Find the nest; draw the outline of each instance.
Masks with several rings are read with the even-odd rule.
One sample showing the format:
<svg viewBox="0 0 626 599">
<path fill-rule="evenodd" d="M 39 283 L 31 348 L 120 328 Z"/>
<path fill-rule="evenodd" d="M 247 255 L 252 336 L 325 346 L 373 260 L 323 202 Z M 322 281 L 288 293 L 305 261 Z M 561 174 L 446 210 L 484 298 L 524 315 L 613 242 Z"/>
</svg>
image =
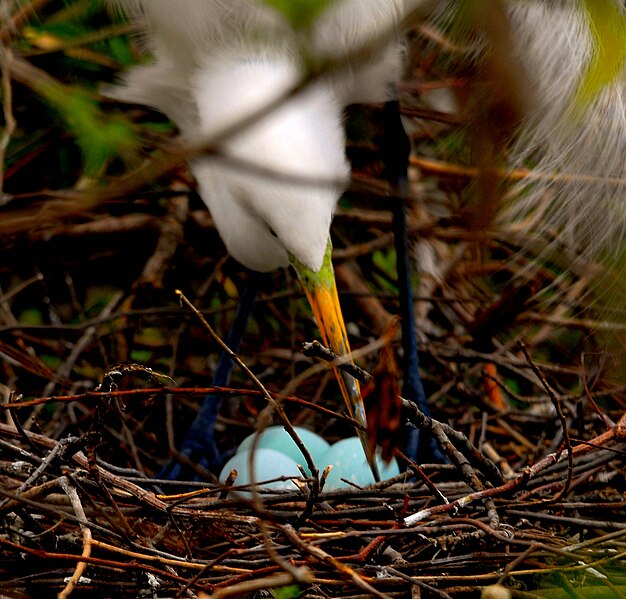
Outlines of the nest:
<svg viewBox="0 0 626 599">
<path fill-rule="evenodd" d="M 624 586 L 623 517 L 623 446 L 626 432 L 624 416 L 614 427 L 596 421 L 601 433 L 585 441 L 573 439 L 574 430 L 568 430 L 565 446 L 542 434 L 555 418 L 509 413 L 483 423 L 481 451 L 466 437 L 450 427 L 424 418 L 407 402 L 407 412 L 415 424 L 432 431 L 451 461 L 450 465 L 409 465 L 407 472 L 372 486 L 323 492 L 324 476 L 298 480 L 298 492 L 240 493 L 248 489 L 225 484 L 159 480 L 131 468 L 122 468 L 99 458 L 98 442 L 109 430 L 58 438 L 2 424 L 2 515 L 3 591 L 10 596 L 41 596 L 56 590 L 62 596 L 194 596 L 381 597 L 470 597 L 493 585 L 505 585 L 515 597 L 610 596 Z M 135 390 L 91 393 L 74 400 L 92 406 L 124 401 L 128 412 L 149 393 L 155 397 L 176 389 Z M 499 452 L 509 452 L 503 440 L 534 459 L 533 463 L 513 470 Z M 50 405 L 70 398 L 31 400 L 28 405 Z M 27 409 L 18 402 L 4 407 L 15 414 Z M 147 441 L 136 431 L 132 438 L 139 448 Z M 528 428 L 535 428 L 536 438 L 527 437 Z"/>
<path fill-rule="evenodd" d="M 494 141 L 493 162 L 476 171 L 463 150 L 453 155 L 460 136 L 476 134 L 459 115 L 447 115 L 422 103 L 419 92 L 449 81 L 418 30 L 413 38 L 413 66 L 402 104 L 414 124 L 409 233 L 421 270 L 415 286 L 422 376 L 433 419 L 401 397 L 397 286 L 388 196 L 376 143 L 380 137 L 375 111 L 349 113 L 354 181 L 333 222 L 334 258 L 344 312 L 360 365 L 374 374 L 368 397 L 372 434 L 403 467 L 403 474 L 368 487 L 324 490 L 325 473 L 310 464 L 313 476 L 297 478 L 297 491 L 248 493 L 234 478 L 221 482 L 194 463 L 185 463 L 186 476 L 176 482 L 157 477 L 177 451 L 204 395 L 219 391 L 223 402 L 214 435 L 223 456 L 261 424 L 303 425 L 334 441 L 354 433 L 354 423 L 337 409 L 341 399 L 329 364 L 303 355 L 300 344 L 318 336 L 298 283 L 289 273 L 274 273 L 266 282 L 238 355 L 249 371 L 236 370 L 228 389 L 207 386 L 220 351 L 198 314 L 224 339 L 249 275 L 228 257 L 180 159 L 183 154 L 162 117 L 142 109 L 95 103 L 96 95 L 72 94 L 76 80 L 87 90 L 113 77 L 134 47 L 125 24 L 113 21 L 92 3 L 37 2 L 38 18 L 27 26 L 29 11 L 7 2 L 2 59 L 8 145 L 2 145 L 5 199 L 0 217 L 0 371 L 3 378 L 0 433 L 0 588 L 4 596 L 227 597 L 492 597 L 609 597 L 626 595 L 624 444 L 626 403 L 617 360 L 623 327 L 607 281 L 614 274 L 607 262 L 592 262 L 584 248 L 559 245 L 559 234 L 528 244 L 523 222 L 494 224 L 489 217 L 507 197 L 506 176 L 494 186 L 494 172 L 507 150 Z M 80 135 L 44 83 L 58 85 L 92 131 L 125 122 L 139 141 L 123 146 L 127 154 L 106 160 L 101 172 L 85 174 Z M 419 465 L 403 455 L 399 441 L 412 426 L 435 439 L 449 463 Z M 484 224 L 474 219 L 481 190 L 485 191 Z M 158 160 L 149 162 L 143 147 L 160 148 Z M 472 73 L 463 73 L 468 89 L 473 87 Z"/>
</svg>

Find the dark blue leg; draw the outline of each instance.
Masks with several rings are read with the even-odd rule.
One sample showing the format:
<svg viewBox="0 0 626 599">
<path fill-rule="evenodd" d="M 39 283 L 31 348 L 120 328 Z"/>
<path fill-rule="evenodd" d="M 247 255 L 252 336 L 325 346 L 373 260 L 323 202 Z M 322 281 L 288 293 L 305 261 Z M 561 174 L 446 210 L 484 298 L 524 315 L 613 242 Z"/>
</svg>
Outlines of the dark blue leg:
<svg viewBox="0 0 626 599">
<path fill-rule="evenodd" d="M 222 400 L 221 394 L 214 393 L 205 396 L 202 404 L 179 449 L 180 453 L 196 464 L 214 473 L 218 473 L 226 457 L 218 450 L 214 434 L 215 425 Z M 225 343 L 236 353 L 240 346 L 246 327 L 248 319 L 252 311 L 259 288 L 264 275 L 251 271 L 248 282 L 245 287 L 233 322 Z M 196 476 L 193 469 L 173 458 L 156 477 L 171 480 L 193 480 Z M 224 387 L 228 386 L 233 365 L 232 360 L 223 352 L 211 382 L 212 386 Z"/>
<path fill-rule="evenodd" d="M 408 242 L 407 219 L 407 211 L 404 199 L 408 194 L 408 169 L 410 149 L 410 142 L 402 124 L 398 100 L 385 103 L 385 128 L 382 149 L 386 175 L 397 197 L 393 198 L 393 226 L 397 263 L 398 286 L 402 332 L 403 360 L 403 369 L 404 378 L 402 390 L 403 397 L 415 403 L 424 414 L 430 415 L 423 386 L 419 372 L 419 365 Z M 446 459 L 438 446 L 431 436 L 413 427 L 409 433 L 406 450 L 409 457 L 420 463 L 447 463 Z"/>
</svg>

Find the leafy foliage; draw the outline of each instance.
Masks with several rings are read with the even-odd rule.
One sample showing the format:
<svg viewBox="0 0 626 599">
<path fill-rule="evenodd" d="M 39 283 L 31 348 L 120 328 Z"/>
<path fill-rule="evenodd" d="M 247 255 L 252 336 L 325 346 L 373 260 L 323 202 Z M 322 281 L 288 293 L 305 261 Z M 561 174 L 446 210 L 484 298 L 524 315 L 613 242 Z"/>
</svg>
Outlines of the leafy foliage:
<svg viewBox="0 0 626 599">
<path fill-rule="evenodd" d="M 609 84 L 613 82 L 623 73 L 626 66 L 626 16 L 622 8 L 613 0 L 580 0 L 588 15 L 590 31 L 594 41 L 592 57 L 590 61 L 587 73 L 581 83 L 576 103 L 579 108 L 584 108 Z"/>
<path fill-rule="evenodd" d="M 54 83 L 39 86 L 39 91 L 48 103 L 55 109 L 75 138 L 83 154 L 84 160 L 83 170 L 86 177 L 94 177 L 104 174 L 106 166 L 112 159 L 136 151 L 138 147 L 138 140 L 136 132 L 130 123 L 119 117 L 105 115 L 92 95 L 76 87 L 70 87 Z"/>
<path fill-rule="evenodd" d="M 262 0 L 262 2 L 273 8 L 285 17 L 295 31 L 302 30 L 306 31 L 311 28 L 316 19 L 336 0 Z"/>
</svg>

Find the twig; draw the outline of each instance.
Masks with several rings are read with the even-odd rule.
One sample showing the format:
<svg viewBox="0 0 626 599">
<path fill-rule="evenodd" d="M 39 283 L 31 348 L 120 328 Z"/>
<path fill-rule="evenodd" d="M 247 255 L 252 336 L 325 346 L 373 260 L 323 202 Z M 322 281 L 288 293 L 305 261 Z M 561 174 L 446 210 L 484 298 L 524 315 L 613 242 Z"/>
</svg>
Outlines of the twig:
<svg viewBox="0 0 626 599">
<path fill-rule="evenodd" d="M 248 595 L 257 591 L 282 587 L 293 584 L 310 584 L 313 579 L 308 569 L 304 567 L 298 568 L 298 577 L 295 579 L 290 573 L 282 573 L 249 581 L 239 583 L 217 590 L 210 595 L 203 593 L 198 594 L 199 599 L 221 599 L 227 597 Z"/>
<path fill-rule="evenodd" d="M 444 423 L 435 420 L 423 414 L 416 405 L 412 402 L 402 398 L 402 405 L 408 411 L 408 420 L 422 430 L 435 434 L 435 424 L 436 429 L 446 436 L 455 446 L 461 448 L 462 453 L 470 457 L 473 462 L 479 466 L 482 472 L 491 483 L 500 484 L 505 480 L 495 463 L 481 453 L 469 440 L 466 436 Z"/>
<path fill-rule="evenodd" d="M 457 450 L 452 444 L 450 440 L 443 430 L 441 424 L 432 419 L 432 432 L 439 445 L 452 462 L 459 470 L 466 483 L 475 491 L 484 491 L 485 487 L 468 460 L 463 453 Z M 492 497 L 485 496 L 484 501 L 490 520 L 491 527 L 495 529 L 499 528 L 500 520 Z"/>
<path fill-rule="evenodd" d="M 452 599 L 451 595 L 431 585 L 429 585 L 422 581 L 408 575 L 390 566 L 383 566 L 376 568 L 382 572 L 391 574 L 409 582 L 429 592 L 428 593 L 443 599 Z"/>
<path fill-rule="evenodd" d="M 311 474 L 308 485 L 309 495 L 304 513 L 301 517 L 302 521 L 311 512 L 320 492 L 319 472 L 310 453 L 294 429 L 283 408 L 270 394 L 264 386 L 239 357 L 214 331 L 202 315 L 180 290 L 175 291 L 184 305 L 194 313 L 212 337 L 235 364 L 246 374 L 261 393 L 268 403 L 268 408 L 275 411 L 284 427 L 304 457 Z M 275 550 L 265 521 L 259 517 L 257 524 L 261 532 L 266 549 L 272 560 L 295 580 L 300 576 L 298 569 L 280 556 Z M 253 500 L 257 513 L 264 513 L 263 505 L 256 485 L 252 485 Z M 254 483 L 254 448 L 258 440 L 258 436 L 253 441 L 250 457 L 250 474 L 252 483 Z"/>
<path fill-rule="evenodd" d="M 86 329 L 81 337 L 73 346 L 69 356 L 65 360 L 61 367 L 58 368 L 55 377 L 46 386 L 43 393 L 45 395 L 51 394 L 57 383 L 70 375 L 75 363 L 84 351 L 87 346 L 92 340 L 97 331 L 96 325 Z M 102 311 L 101 315 L 105 318 L 111 314 L 119 304 L 125 294 L 123 291 L 118 291 L 111 299 Z"/>
<path fill-rule="evenodd" d="M 447 504 L 449 501 L 430 479 L 421 467 L 402 452 L 397 447 L 394 451 L 394 455 L 398 456 L 408 467 L 415 475 L 419 479 L 423 482 L 440 504 Z"/>
<path fill-rule="evenodd" d="M 564 442 L 567 453 L 568 466 L 565 484 L 553 498 L 553 501 L 560 501 L 561 498 L 566 495 L 570 488 L 573 474 L 573 455 L 571 442 L 568 428 L 567 421 L 562 411 L 560 403 L 554 391 L 532 359 L 524 343 L 520 341 L 520 347 L 528 363 L 542 385 L 549 397 L 553 405 L 562 428 Z"/>
<path fill-rule="evenodd" d="M 79 438 L 75 437 L 69 437 L 60 441 L 49 451 L 48 455 L 44 458 L 40 464 L 24 483 L 14 491 L 15 494 L 19 494 L 28 489 L 33 485 L 57 457 L 60 457 L 67 447 L 76 444 Z M 9 501 L 5 499 L 0 504 L 0 513 L 6 508 Z"/>
<path fill-rule="evenodd" d="M 404 522 L 406 526 L 411 526 L 427 519 L 435 514 L 453 512 L 460 508 L 468 505 L 479 498 L 501 496 L 525 485 L 531 479 L 551 465 L 558 462 L 561 456 L 553 453 L 545 457 L 533 466 L 529 466 L 515 479 L 498 487 L 477 492 L 466 495 L 445 505 L 439 505 L 419 511 L 405 518 Z M 613 440 L 626 441 L 626 412 L 615 427 L 592 440 L 594 445 L 583 445 L 577 446 L 571 451 L 575 455 L 587 453 L 598 446 Z"/>
<path fill-rule="evenodd" d="M 2 204 L 6 154 L 7 148 L 16 129 L 17 125 L 13 112 L 13 96 L 10 72 L 3 60 L 0 66 L 3 104 L 4 128 L 0 140 L 0 204 Z M 10 54 L 11 50 L 8 48 L 0 46 L 0 52 Z"/>
<path fill-rule="evenodd" d="M 283 408 L 273 397 L 259 380 L 245 364 L 238 355 L 231 350 L 227 345 L 215 332 L 204 317 L 186 297 L 179 289 L 176 292 L 182 302 L 198 319 L 220 347 L 229 357 L 248 377 L 278 416 L 285 429 L 292 439 L 304 457 L 313 479 L 318 480 L 319 472 L 308 450 L 297 434 L 286 415 Z M 316 497 L 319 493 L 319 481 L 313 490 Z"/>
<path fill-rule="evenodd" d="M 339 572 L 345 577 L 352 581 L 357 587 L 372 595 L 381 599 L 390 599 L 388 595 L 382 593 L 369 584 L 365 579 L 354 570 L 318 547 L 304 541 L 300 538 L 294 528 L 286 524 L 278 529 L 301 551 L 310 555 L 323 563 L 328 565 Z"/>
<path fill-rule="evenodd" d="M 352 362 L 349 362 L 350 358 L 346 356 L 339 356 L 331 350 L 322 345 L 319 341 L 304 342 L 301 352 L 306 356 L 320 359 L 330 363 L 336 368 L 345 372 L 362 383 L 367 383 L 372 379 L 372 375 Z"/>
<path fill-rule="evenodd" d="M 58 483 L 68 497 L 79 522 L 83 537 L 83 546 L 82 557 L 90 557 L 92 546 L 92 536 L 90 528 L 86 525 L 87 519 L 81 502 L 77 492 L 67 477 L 62 477 L 58 479 Z M 68 581 L 65 588 L 58 594 L 58 599 L 66 599 L 75 589 L 78 585 L 87 566 L 86 561 L 78 561 L 75 568 L 74 572 Z"/>
</svg>

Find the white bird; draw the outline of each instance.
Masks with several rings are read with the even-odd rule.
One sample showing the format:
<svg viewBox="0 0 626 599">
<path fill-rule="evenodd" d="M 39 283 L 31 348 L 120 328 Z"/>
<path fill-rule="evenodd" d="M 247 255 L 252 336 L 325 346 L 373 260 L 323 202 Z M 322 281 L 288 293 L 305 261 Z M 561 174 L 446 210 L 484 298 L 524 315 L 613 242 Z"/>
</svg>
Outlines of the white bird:
<svg viewBox="0 0 626 599">
<path fill-rule="evenodd" d="M 511 15 L 513 29 L 517 32 L 515 46 L 523 60 L 536 100 L 525 127 L 514 146 L 515 166 L 524 166 L 536 156 L 541 157 L 534 170 L 539 181 L 524 190 L 502 216 L 510 221 L 522 219 L 532 211 L 536 214 L 530 225 L 543 232 L 560 231 L 556 250 L 586 247 L 570 267 L 581 273 L 588 272 L 590 258 L 612 255 L 622 262 L 626 227 L 626 205 L 623 182 L 626 178 L 626 74 L 623 61 L 626 56 L 626 22 L 623 2 L 618 0 L 613 3 L 614 14 L 609 5 L 596 9 L 609 26 L 621 31 L 621 53 L 610 50 L 614 56 L 603 58 L 604 46 L 609 50 L 616 39 L 605 40 L 599 37 L 582 3 L 570 1 L 562 3 L 520 2 Z M 598 60 L 605 62 L 600 66 L 613 76 L 585 99 L 580 99 L 581 87 L 588 83 L 589 69 Z M 614 61 L 622 62 L 615 69 Z"/>
<path fill-rule="evenodd" d="M 388 100 L 389 86 L 398 80 L 402 61 L 401 45 L 388 36 L 421 0 L 331 0 L 309 27 L 296 32 L 286 18 L 262 0 L 111 0 L 140 24 L 152 63 L 132 68 L 114 94 L 119 98 L 157 108 L 174 121 L 189 141 L 210 140 L 233 126 L 236 131 L 220 140 L 220 157 L 197 156 L 190 166 L 227 249 L 239 261 L 253 270 L 268 271 L 292 263 L 300 276 L 324 339 L 338 355 L 350 354 L 347 337 L 336 294 L 330 261 L 329 229 L 338 197 L 345 186 L 349 169 L 344 153 L 342 110 L 349 103 Z M 536 93 L 535 109 L 528 117 L 511 155 L 513 164 L 522 164 L 530 155 L 537 163 L 535 171 L 547 173 L 543 184 L 535 183 L 500 215 L 508 222 L 523 218 L 545 205 L 534 224 L 538 233 L 562 230 L 558 242 L 586 243 L 603 251 L 609 231 L 621 240 L 625 219 L 620 187 L 614 183 L 626 175 L 623 153 L 626 136 L 623 77 L 612 82 L 587 109 L 594 118 L 574 118 L 571 106 L 593 52 L 591 25 L 580 2 L 569 0 L 557 3 L 515 0 L 505 4 L 511 15 L 515 49 Z M 345 374 L 338 377 L 350 412 L 362 425 L 366 420 L 358 384 Z M 308 74 L 309 63 L 337 62 L 342 66 L 317 78 L 296 94 L 290 94 Z M 242 128 L 236 125 L 281 99 L 278 104 Z M 591 175 L 587 178 L 551 177 L 554 171 Z M 365 56 L 354 52 L 370 43 L 377 49 Z M 440 2 L 449 15 L 454 3 Z M 366 436 L 360 435 L 369 458 Z M 546 203 L 547 190 L 554 197 Z"/>
<path fill-rule="evenodd" d="M 525 169 L 532 164 L 532 175 L 507 193 L 508 202 L 500 210 L 498 220 L 509 227 L 513 223 L 523 223 L 526 246 L 547 256 L 566 256 L 566 267 L 573 272 L 589 274 L 591 261 L 612 256 L 617 267 L 623 261 L 624 239 L 626 235 L 626 206 L 623 183 L 626 178 L 626 162 L 623 158 L 626 151 L 626 13 L 623 1 L 567 0 L 548 2 L 540 0 L 512 0 L 505 3 L 510 23 L 512 57 L 520 64 L 526 79 L 526 88 L 518 90 L 529 100 L 523 122 L 507 153 L 511 168 Z M 439 22 L 452 20 L 456 8 L 463 9 L 463 2 L 441 2 Z M 599 86 L 590 73 L 597 66 L 607 79 Z M 474 48 L 473 60 L 480 62 L 484 54 L 480 41 Z M 586 97 L 580 93 L 590 83 L 598 86 Z"/>
<path fill-rule="evenodd" d="M 390 86 L 398 80 L 401 66 L 401 46 L 391 36 L 407 13 L 412 0 L 341 0 L 330 2 L 309 27 L 298 32 L 281 14 L 264 3 L 250 0 L 114 0 L 142 28 L 147 51 L 153 56 L 153 63 L 132 68 L 114 94 L 119 99 L 144 104 L 160 110 L 176 123 L 188 141 L 209 140 L 278 101 L 278 105 L 220 142 L 220 157 L 197 156 L 190 165 L 201 195 L 231 256 L 252 270 L 267 271 L 293 264 L 310 302 L 324 341 L 339 355 L 349 355 L 350 349 L 339 304 L 330 259 L 329 229 L 338 199 L 349 177 L 342 120 L 343 107 L 354 102 L 380 102 L 389 98 Z M 358 382 L 341 372 L 337 376 L 350 414 L 364 427 L 367 422 Z M 307 60 L 336 62 L 337 71 L 330 70 L 290 97 L 286 97 L 308 76 Z M 374 470 L 365 432 L 359 431 L 366 455 Z M 369 53 L 366 58 L 358 55 L 360 47 Z"/>
</svg>

